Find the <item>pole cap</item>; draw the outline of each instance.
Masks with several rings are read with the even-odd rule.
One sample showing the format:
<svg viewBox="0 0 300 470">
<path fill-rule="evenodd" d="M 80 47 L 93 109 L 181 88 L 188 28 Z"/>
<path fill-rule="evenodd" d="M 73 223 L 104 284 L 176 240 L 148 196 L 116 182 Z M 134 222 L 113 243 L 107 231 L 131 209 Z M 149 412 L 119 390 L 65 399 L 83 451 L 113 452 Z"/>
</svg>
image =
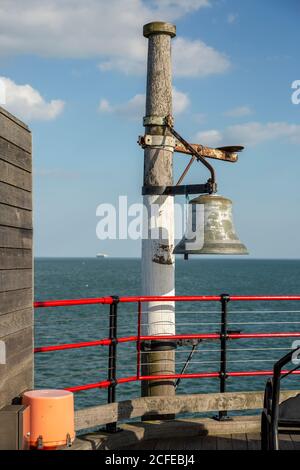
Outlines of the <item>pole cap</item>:
<svg viewBox="0 0 300 470">
<path fill-rule="evenodd" d="M 143 33 L 144 37 L 148 38 L 150 35 L 157 34 L 166 34 L 172 36 L 170 37 L 175 37 L 176 35 L 176 26 L 172 24 L 164 22 L 158 22 L 152 22 L 147 24 L 143 26 Z"/>
</svg>

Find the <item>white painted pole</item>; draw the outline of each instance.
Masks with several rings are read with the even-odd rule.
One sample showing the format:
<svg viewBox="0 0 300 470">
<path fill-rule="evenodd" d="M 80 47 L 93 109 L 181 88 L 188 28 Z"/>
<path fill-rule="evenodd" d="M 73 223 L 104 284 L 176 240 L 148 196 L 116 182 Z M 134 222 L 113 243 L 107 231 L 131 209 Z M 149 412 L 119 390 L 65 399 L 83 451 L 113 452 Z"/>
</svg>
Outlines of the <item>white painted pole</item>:
<svg viewBox="0 0 300 470">
<path fill-rule="evenodd" d="M 142 295 L 150 295 L 171 296 L 175 294 L 175 267 L 173 251 L 174 247 L 174 200 L 172 196 L 145 195 L 144 204 L 147 209 L 148 237 L 142 241 Z M 164 118 L 172 113 L 171 39 L 176 33 L 176 27 L 170 24 L 161 22 L 154 22 L 144 26 L 144 36 L 148 38 L 147 92 L 146 99 L 146 134 L 153 136 L 159 141 L 161 135 L 168 135 L 166 128 L 161 125 L 157 124 L 157 118 Z M 162 145 L 145 147 L 144 156 L 144 187 L 173 185 L 173 148 Z M 175 335 L 175 307 L 173 302 L 164 303 L 152 302 L 145 306 L 146 311 L 143 315 L 143 333 L 150 335 Z M 153 341 L 149 354 L 143 354 L 143 363 L 147 357 L 148 366 L 143 368 L 143 372 L 152 375 L 160 375 L 173 374 L 175 370 L 175 352 L 173 343 Z M 142 393 L 149 396 L 168 395 L 175 395 L 174 380 L 158 380 L 149 382 L 142 387 Z M 149 238 L 155 229 L 158 236 L 154 239 Z M 154 120 L 155 124 L 149 126 L 149 121 Z"/>
</svg>

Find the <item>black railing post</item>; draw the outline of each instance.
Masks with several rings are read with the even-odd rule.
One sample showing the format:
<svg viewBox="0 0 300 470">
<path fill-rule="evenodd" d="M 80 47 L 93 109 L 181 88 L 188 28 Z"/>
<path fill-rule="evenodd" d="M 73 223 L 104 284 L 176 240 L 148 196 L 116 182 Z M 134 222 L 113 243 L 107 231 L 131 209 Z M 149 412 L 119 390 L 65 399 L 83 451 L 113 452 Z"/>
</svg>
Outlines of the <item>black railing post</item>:
<svg viewBox="0 0 300 470">
<path fill-rule="evenodd" d="M 227 294 L 223 294 L 220 296 L 221 306 L 221 326 L 220 339 L 221 343 L 220 364 L 220 393 L 226 392 L 227 367 L 227 342 L 228 338 L 227 323 L 228 322 L 227 317 L 227 313 L 228 303 L 230 300 L 230 296 Z M 224 420 L 228 420 L 229 418 L 227 414 L 227 410 L 219 411 L 217 419 L 221 421 Z"/>
<path fill-rule="evenodd" d="M 108 404 L 116 402 L 116 387 L 117 383 L 116 378 L 117 354 L 117 320 L 119 297 L 117 296 L 112 296 L 112 303 L 110 304 L 109 327 L 109 339 L 112 341 L 109 347 L 108 368 L 108 380 L 110 384 L 108 388 Z M 116 422 L 106 424 L 106 432 L 113 433 L 117 432 L 117 422 Z"/>
</svg>

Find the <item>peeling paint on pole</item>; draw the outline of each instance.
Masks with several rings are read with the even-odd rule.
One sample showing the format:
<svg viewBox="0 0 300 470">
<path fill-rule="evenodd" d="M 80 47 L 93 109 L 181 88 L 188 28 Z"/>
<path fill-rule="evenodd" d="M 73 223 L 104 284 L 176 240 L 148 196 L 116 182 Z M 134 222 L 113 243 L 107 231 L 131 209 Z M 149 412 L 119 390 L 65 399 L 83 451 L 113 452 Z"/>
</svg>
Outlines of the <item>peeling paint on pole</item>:
<svg viewBox="0 0 300 470">
<path fill-rule="evenodd" d="M 148 230 L 157 229 L 160 237 L 154 240 L 149 236 L 142 243 L 142 295 L 156 295 L 171 296 L 175 295 L 175 265 L 173 252 L 174 246 L 174 198 L 170 196 L 161 196 L 145 195 L 144 202 L 150 215 L 154 204 L 158 208 L 154 217 L 149 216 L 148 225 Z M 176 33 L 176 27 L 170 24 L 161 22 L 155 22 L 144 26 L 144 36 L 148 38 L 147 92 L 146 97 L 146 122 L 152 122 L 172 114 L 172 84 L 171 61 L 171 39 Z M 173 185 L 173 149 L 163 145 L 154 147 L 147 146 L 144 151 L 144 186 L 156 186 Z M 163 303 L 152 302 L 147 305 L 147 312 L 144 312 L 143 321 L 146 325 L 143 332 L 149 335 L 175 335 L 175 307 L 174 302 Z M 151 363 L 148 367 L 148 373 L 152 375 L 173 374 L 175 370 L 175 353 L 174 349 L 162 351 L 155 347 L 152 343 Z M 175 395 L 174 382 L 170 380 L 162 381 L 150 381 L 143 393 L 147 395 Z M 169 135 L 168 131 L 164 125 L 146 125 L 146 134 L 154 136 Z"/>
</svg>

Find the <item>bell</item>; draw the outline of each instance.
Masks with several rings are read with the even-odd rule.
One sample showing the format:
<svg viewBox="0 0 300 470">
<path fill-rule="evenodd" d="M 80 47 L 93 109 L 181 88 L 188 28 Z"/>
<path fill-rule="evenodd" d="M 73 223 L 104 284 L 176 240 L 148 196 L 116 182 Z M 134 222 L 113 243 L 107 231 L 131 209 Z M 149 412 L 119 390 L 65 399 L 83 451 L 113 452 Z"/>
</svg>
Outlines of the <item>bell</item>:
<svg viewBox="0 0 300 470">
<path fill-rule="evenodd" d="M 174 254 L 184 254 L 186 260 L 189 254 L 247 255 L 248 253 L 247 248 L 241 242 L 236 234 L 232 219 L 232 202 L 230 199 L 216 195 L 202 195 L 190 201 L 189 206 L 189 212 L 187 229 L 182 239 L 177 245 L 174 250 Z"/>
</svg>

